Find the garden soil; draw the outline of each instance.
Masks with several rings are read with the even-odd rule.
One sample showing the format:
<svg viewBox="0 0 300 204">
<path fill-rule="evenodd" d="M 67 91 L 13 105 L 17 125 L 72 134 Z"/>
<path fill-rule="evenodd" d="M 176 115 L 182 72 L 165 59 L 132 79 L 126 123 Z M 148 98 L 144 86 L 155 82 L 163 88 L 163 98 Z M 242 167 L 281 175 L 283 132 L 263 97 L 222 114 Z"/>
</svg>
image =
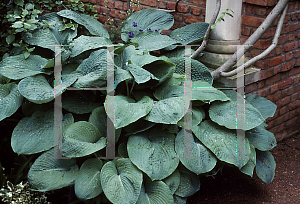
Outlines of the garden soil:
<svg viewBox="0 0 300 204">
<path fill-rule="evenodd" d="M 254 175 L 251 177 L 240 172 L 237 168 L 225 166 L 222 171 L 222 176 L 219 172 L 215 177 L 215 179 L 211 177 L 200 177 L 201 186 L 199 191 L 187 199 L 187 204 L 268 204 L 272 203 L 277 204 L 300 204 L 300 134 L 286 139 L 278 143 L 277 146 L 270 151 L 274 157 L 276 163 L 275 176 L 273 180 L 270 184 L 266 184 L 258 178 L 254 169 Z"/>
</svg>

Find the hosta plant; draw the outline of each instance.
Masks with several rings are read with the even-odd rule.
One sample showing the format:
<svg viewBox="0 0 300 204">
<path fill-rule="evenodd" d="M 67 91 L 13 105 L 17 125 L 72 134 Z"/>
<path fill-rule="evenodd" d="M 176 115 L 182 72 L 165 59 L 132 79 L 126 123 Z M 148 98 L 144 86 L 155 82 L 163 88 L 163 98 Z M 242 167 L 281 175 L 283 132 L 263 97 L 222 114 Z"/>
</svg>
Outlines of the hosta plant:
<svg viewBox="0 0 300 204">
<path fill-rule="evenodd" d="M 13 151 L 19 154 L 40 154 L 32 165 L 28 174 L 28 181 L 32 189 L 39 191 L 49 191 L 73 185 L 77 198 L 85 200 L 107 200 L 113 203 L 186 203 L 187 197 L 192 195 L 200 189 L 199 174 L 214 175 L 224 163 L 233 166 L 249 176 L 253 176 L 254 168 L 259 177 L 266 183 L 270 183 L 274 177 L 275 161 L 269 150 L 276 146 L 275 136 L 266 130 L 266 119 L 273 116 L 277 106 L 266 99 L 256 95 L 247 96 L 245 100 L 244 142 L 245 154 L 242 158 L 236 158 L 236 115 L 244 111 L 236 108 L 237 99 L 245 99 L 235 91 L 230 89 L 217 89 L 220 85 L 214 81 L 210 70 L 197 60 L 190 60 L 192 86 L 191 105 L 191 113 L 188 109 L 186 92 L 187 86 L 185 67 L 188 58 L 186 53 L 195 51 L 180 45 L 194 44 L 202 40 L 208 23 L 196 23 L 174 30 L 167 35 L 162 35 L 161 31 L 170 29 L 174 22 L 173 16 L 165 12 L 151 9 L 147 9 L 135 13 L 126 20 L 122 29 L 121 38 L 125 43 L 113 46 L 113 54 L 109 51 L 112 45 L 107 30 L 96 20 L 86 15 L 67 10 L 43 15 L 40 19 L 56 26 L 52 28 L 37 28 L 29 35 L 24 35 L 22 40 L 36 48 L 27 59 L 22 55 L 9 56 L 0 63 L 0 119 L 4 120 L 20 109 L 25 117 L 19 121 L 12 133 L 11 144 Z M 61 95 L 63 112 L 62 119 L 62 156 L 71 159 L 59 159 L 54 156 L 54 95 Z M 61 83 L 63 89 L 60 93 L 54 92 L 54 48 L 53 44 L 63 45 L 61 55 L 62 68 Z M 107 125 L 110 121 L 114 124 L 116 159 L 106 159 Z M 84 88 L 106 87 L 108 75 L 113 73 L 108 69 L 113 67 L 115 92 L 113 97 L 103 90 L 66 90 L 70 87 Z M 63 18 L 73 21 L 85 27 L 90 34 L 77 36 L 77 29 L 60 29 L 63 25 Z M 193 120 L 186 121 L 188 114 Z"/>
</svg>

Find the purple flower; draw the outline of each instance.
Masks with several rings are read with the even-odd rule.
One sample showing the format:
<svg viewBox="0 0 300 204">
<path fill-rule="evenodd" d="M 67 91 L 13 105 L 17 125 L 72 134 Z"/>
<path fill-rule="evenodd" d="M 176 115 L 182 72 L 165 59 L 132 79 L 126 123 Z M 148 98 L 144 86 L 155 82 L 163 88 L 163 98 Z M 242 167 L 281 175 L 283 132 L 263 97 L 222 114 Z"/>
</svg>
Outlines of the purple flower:
<svg viewBox="0 0 300 204">
<path fill-rule="evenodd" d="M 140 33 L 144 31 L 140 29 L 139 32 Z"/>
<path fill-rule="evenodd" d="M 155 30 L 155 32 L 158 32 L 158 30 Z"/>
<path fill-rule="evenodd" d="M 137 27 L 137 23 L 135 22 L 133 22 L 133 27 Z"/>
<path fill-rule="evenodd" d="M 163 33 L 159 33 L 162 35 L 163 35 Z"/>
<path fill-rule="evenodd" d="M 133 37 L 133 33 L 131 32 L 129 32 L 129 37 Z"/>
<path fill-rule="evenodd" d="M 146 31 L 151 31 L 150 27 L 149 29 L 148 27 Z"/>
<path fill-rule="evenodd" d="M 169 33 L 167 36 L 170 37 Z"/>
</svg>

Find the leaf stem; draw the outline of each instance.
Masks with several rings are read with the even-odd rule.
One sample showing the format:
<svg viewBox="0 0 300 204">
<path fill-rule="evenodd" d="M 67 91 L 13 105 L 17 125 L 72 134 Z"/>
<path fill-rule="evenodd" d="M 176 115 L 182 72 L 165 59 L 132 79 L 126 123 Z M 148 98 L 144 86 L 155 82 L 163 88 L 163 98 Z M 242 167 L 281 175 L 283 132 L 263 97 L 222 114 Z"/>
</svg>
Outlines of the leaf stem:
<svg viewBox="0 0 300 204">
<path fill-rule="evenodd" d="M 130 96 L 129 93 L 128 80 L 126 78 L 125 82 L 126 84 L 127 94 L 128 98 Z"/>
<path fill-rule="evenodd" d="M 130 97 L 135 84 L 135 80 L 133 80 L 133 82 L 130 92 Z"/>
</svg>

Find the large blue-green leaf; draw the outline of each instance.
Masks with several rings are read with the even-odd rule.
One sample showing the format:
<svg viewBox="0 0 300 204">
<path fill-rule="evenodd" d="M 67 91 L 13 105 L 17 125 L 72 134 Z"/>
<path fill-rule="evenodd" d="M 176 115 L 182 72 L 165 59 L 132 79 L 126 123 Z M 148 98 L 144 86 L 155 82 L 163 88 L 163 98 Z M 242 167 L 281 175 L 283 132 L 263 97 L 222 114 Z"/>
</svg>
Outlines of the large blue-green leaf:
<svg viewBox="0 0 300 204">
<path fill-rule="evenodd" d="M 208 82 L 204 81 L 193 81 L 192 84 L 192 100 L 199 100 L 205 102 L 221 101 L 229 101 L 230 99 L 221 91 L 211 86 Z"/>
<path fill-rule="evenodd" d="M 37 75 L 29 77 L 22 79 L 19 83 L 18 88 L 21 94 L 28 100 L 37 104 L 47 103 L 53 100 L 54 100 L 55 96 L 59 95 L 66 90 L 66 88 L 70 86 L 72 84 L 77 80 L 78 74 L 74 73 L 75 74 L 62 75 L 62 82 L 61 86 L 64 88 L 58 89 L 54 89 L 48 82 L 46 78 L 42 75 Z"/>
<path fill-rule="evenodd" d="M 143 183 L 141 189 L 139 197 L 137 201 L 137 203 L 142 204 L 164 204 L 173 203 L 173 198 L 172 193 L 167 185 L 162 181 L 152 181 L 150 180 L 152 179 L 146 178 Z"/>
<path fill-rule="evenodd" d="M 69 43 L 77 34 L 77 30 L 75 26 L 75 30 L 70 29 L 66 29 L 62 31 L 59 31 L 60 27 L 64 26 L 65 25 L 61 22 L 58 21 L 62 21 L 62 17 L 61 17 L 54 12 L 53 13 L 47 14 L 40 17 L 40 20 L 44 20 L 45 21 L 49 24 L 56 24 L 52 28 L 36 29 L 31 32 L 32 36 L 23 35 L 23 37 L 24 41 L 31 45 L 35 45 L 55 51 L 55 46 L 53 45 L 64 45 L 69 44 Z"/>
<path fill-rule="evenodd" d="M 133 38 L 131 38 L 131 42 L 133 43 L 137 43 L 138 44 L 137 49 L 142 50 L 149 51 L 158 50 L 169 46 L 176 43 L 176 41 L 169 37 L 164 35 L 162 35 L 157 32 L 154 32 L 150 31 L 148 32 L 143 32 L 139 34 Z"/>
<path fill-rule="evenodd" d="M 93 198 L 99 195 L 102 191 L 100 175 L 100 170 L 102 167 L 102 161 L 96 158 L 92 158 L 85 161 L 80 168 L 78 175 L 75 180 L 75 192 L 76 196 L 80 199 L 84 199 L 85 200 Z"/>
<path fill-rule="evenodd" d="M 176 154 L 174 148 L 175 139 L 175 135 L 166 131 L 163 131 L 158 128 L 153 128 L 155 129 L 145 131 L 134 135 L 129 137 L 127 146 L 128 154 L 130 159 L 138 168 L 144 172 L 153 180 L 159 180 L 163 179 L 167 177 L 173 173 L 177 167 L 179 160 L 175 158 Z"/>
<path fill-rule="evenodd" d="M 268 151 L 264 151 L 256 150 L 256 173 L 261 180 L 267 184 L 269 184 L 273 179 L 275 175 L 275 171 L 276 165 L 273 155 Z"/>
<path fill-rule="evenodd" d="M 174 194 L 176 190 L 177 190 L 180 183 L 180 172 L 177 170 L 175 170 L 171 175 L 166 178 L 162 180 L 166 185 L 167 183 L 167 185 L 171 191 L 172 194 Z"/>
<path fill-rule="evenodd" d="M 135 64 L 129 64 L 128 67 L 128 69 L 133 76 L 135 80 L 138 84 L 144 83 L 150 80 L 151 79 L 158 80 L 156 81 L 160 80 L 157 78 L 150 72 Z"/>
<path fill-rule="evenodd" d="M 246 137 L 244 143 L 245 151 L 245 155 L 242 155 L 241 159 L 236 156 L 237 152 L 236 151 L 236 139 L 237 135 L 235 130 L 231 130 L 221 126 L 209 120 L 204 121 L 198 126 L 193 127 L 192 130 L 196 137 L 209 149 L 213 152 L 218 159 L 234 165 L 241 168 L 248 162 L 250 154 L 251 154 L 249 142 Z"/>
<path fill-rule="evenodd" d="M 149 129 L 155 125 L 156 124 L 145 120 L 141 118 L 142 119 L 137 120 L 136 122 L 132 123 L 125 127 L 124 128 L 125 133 L 126 131 L 126 136 L 135 134 L 141 132 L 145 131 L 145 130 Z"/>
<path fill-rule="evenodd" d="M 95 51 L 91 53 L 91 55 L 80 64 L 77 69 L 76 72 L 78 72 L 83 76 L 79 76 L 77 81 L 72 85 L 75 87 L 79 87 L 83 88 L 90 87 L 101 87 L 106 84 L 107 80 L 107 70 L 109 66 L 113 66 L 113 61 L 111 57 L 109 52 L 105 49 L 100 49 L 102 50 Z"/>
<path fill-rule="evenodd" d="M 186 197 L 182 197 L 175 195 L 173 195 L 174 204 L 186 204 L 187 200 L 187 198 Z"/>
<path fill-rule="evenodd" d="M 261 97 L 255 94 L 251 94 L 253 95 L 249 95 L 246 97 L 246 101 L 247 101 L 255 108 L 260 112 L 264 119 L 266 119 L 269 117 L 273 117 L 277 107 L 276 104 L 272 103 L 271 101 L 266 99 L 266 98 Z"/>
<path fill-rule="evenodd" d="M 185 125 L 184 121 L 184 117 L 179 121 L 178 121 L 177 125 L 182 128 L 189 129 L 190 129 L 195 126 L 199 125 L 199 124 L 205 117 L 205 113 L 202 107 L 192 107 L 192 118 L 191 116 L 192 123 L 186 123 Z"/>
<path fill-rule="evenodd" d="M 152 108 L 153 104 L 153 100 L 150 97 L 146 96 L 137 102 L 136 103 L 134 99 L 121 95 L 113 96 L 108 95 L 106 99 L 104 104 L 106 112 L 108 116 L 114 123 L 115 128 L 118 129 L 122 127 L 124 127 L 134 122 L 148 114 Z M 114 103 L 109 103 L 107 102 L 109 97 L 114 97 Z M 109 112 L 109 110 L 113 110 L 114 108 L 115 113 L 113 114 L 114 113 Z"/>
<path fill-rule="evenodd" d="M 5 84 L 9 83 L 10 79 L 6 77 L 1 74 L 0 75 L 0 84 Z"/>
<path fill-rule="evenodd" d="M 53 109 L 54 105 L 54 101 L 48 103 L 42 104 L 36 104 L 25 99 L 22 104 L 22 111 L 25 116 L 26 117 L 30 117 L 32 116 L 34 112 L 38 111 L 45 112 L 50 109 Z"/>
<path fill-rule="evenodd" d="M 103 167 L 101 171 L 101 184 L 105 195 L 112 203 L 117 204 L 133 204 L 137 202 L 140 193 L 143 180 L 143 176 L 142 172 L 131 163 L 130 159 L 126 158 L 124 159 L 119 159 L 115 161 L 110 161 L 106 163 Z"/>
<path fill-rule="evenodd" d="M 217 159 L 214 154 L 201 143 L 200 142 L 197 138 L 194 138 L 192 134 L 184 134 L 184 129 L 183 129 L 177 134 L 175 142 L 175 149 L 176 153 L 180 159 L 181 163 L 188 169 L 198 175 L 202 173 L 205 173 L 211 171 L 217 163 Z M 191 154 L 186 154 L 188 152 Z"/>
<path fill-rule="evenodd" d="M 85 90 L 83 90 L 78 93 L 78 91 L 72 92 L 73 91 L 68 91 L 62 94 L 62 108 L 70 112 L 78 114 L 83 114 L 92 112 L 95 108 L 99 107 L 102 105 L 101 103 L 96 101 L 96 96 L 92 93 Z"/>
<path fill-rule="evenodd" d="M 39 191 L 47 191 L 59 189 L 64 187 L 74 181 L 78 173 L 79 169 L 76 163 L 75 159 L 55 159 L 54 149 L 52 149 L 39 156 L 36 160 L 32 165 L 28 173 L 28 181 L 31 187 Z"/>
<path fill-rule="evenodd" d="M 273 133 L 265 129 L 265 123 L 262 123 L 261 125 L 245 132 L 245 135 L 248 139 L 254 146 L 257 150 L 258 149 L 262 151 L 265 151 L 273 149 L 276 145 L 276 139 Z"/>
<path fill-rule="evenodd" d="M 250 147 L 251 151 L 250 158 L 246 165 L 241 168 L 240 171 L 252 177 L 253 177 L 253 172 L 256 165 L 256 153 L 255 148 L 250 142 Z"/>
<path fill-rule="evenodd" d="M 252 106 L 249 102 L 245 101 L 245 106 L 244 104 L 240 104 L 240 108 L 237 108 L 237 97 L 240 97 L 239 101 L 244 101 L 244 100 L 241 95 L 236 92 L 237 91 L 229 90 L 223 90 L 223 92 L 232 100 L 226 102 L 216 101 L 211 104 L 209 111 L 209 115 L 212 121 L 216 122 L 220 125 L 230 129 L 236 129 L 237 127 L 237 123 L 240 122 L 236 120 L 238 115 L 242 115 L 244 114 L 245 119 L 244 126 L 244 130 L 249 130 L 254 128 L 258 126 L 262 123 L 263 123 L 264 119 L 258 110 Z"/>
<path fill-rule="evenodd" d="M 170 124 L 177 124 L 179 120 L 183 117 L 185 112 L 184 107 L 184 97 L 171 97 L 173 98 L 169 98 L 156 102 L 153 107 L 149 114 L 145 117 L 145 121 L 146 120 L 157 123 Z"/>
<path fill-rule="evenodd" d="M 127 70 L 125 70 L 117 66 L 117 68 L 115 72 L 115 87 L 117 87 L 119 83 L 121 83 L 123 81 L 128 80 L 132 80 L 133 78 L 129 71 Z"/>
<path fill-rule="evenodd" d="M 72 52 L 70 56 L 72 58 L 88 50 L 95 49 L 108 46 L 109 45 L 113 43 L 108 39 L 103 37 L 97 37 L 87 36 L 81 35 L 81 36 L 77 38 L 70 44 Z"/>
<path fill-rule="evenodd" d="M 205 65 L 200 62 L 196 60 L 192 59 L 190 64 L 191 66 L 191 80 L 193 81 L 197 81 L 199 80 L 208 82 L 211 86 L 213 82 L 213 76 L 212 78 L 211 72 Z M 179 74 L 184 75 L 185 73 L 185 57 L 172 57 L 171 56 L 170 61 L 176 65 L 176 68 L 174 72 Z"/>
<path fill-rule="evenodd" d="M 203 39 L 205 35 L 205 33 L 209 25 L 209 23 L 203 22 L 199 22 L 201 23 L 196 23 L 190 24 L 180 28 L 178 28 L 170 32 L 169 35 L 172 39 L 176 40 L 176 42 L 181 44 L 183 45 L 190 44 L 194 43 Z"/>
<path fill-rule="evenodd" d="M 97 127 L 90 123 L 85 121 L 78 121 L 78 122 L 71 124 L 65 131 L 63 136 L 62 147 L 62 154 L 67 157 L 82 157 L 91 154 L 100 150 L 106 147 L 106 137 L 100 133 Z"/>
<path fill-rule="evenodd" d="M 8 84 L 0 84 L 0 121 L 4 119 L 5 118 L 9 117 L 16 112 L 21 105 L 23 100 L 23 98 L 18 89 L 17 85 L 14 83 L 10 83 Z"/>
<path fill-rule="evenodd" d="M 197 175 L 194 173 L 179 165 L 178 169 L 180 173 L 180 183 L 177 190 L 175 191 L 174 195 L 176 195 L 182 197 L 187 197 L 192 195 L 196 193 L 200 188 L 200 181 Z"/>
<path fill-rule="evenodd" d="M 4 76 L 8 78 L 16 80 L 24 78 L 29 76 L 33 76 L 44 72 L 43 68 L 45 67 L 48 61 L 48 60 L 38 55 L 32 55 L 32 54 L 26 59 L 24 59 L 24 54 L 19 54 L 21 55 L 11 56 L 6 58 L 0 62 L 0 73 Z"/>
<path fill-rule="evenodd" d="M 130 17 L 126 19 L 124 26 L 122 28 L 121 39 L 126 42 L 129 40 L 129 32 L 132 32 L 135 37 L 140 31 L 138 30 L 141 30 L 146 31 L 147 27 L 154 31 L 156 30 L 160 32 L 162 30 L 167 30 L 172 27 L 172 26 L 174 22 L 174 16 L 166 12 L 157 10 L 155 9 L 145 9 L 140 11 L 133 13 Z M 136 23 L 136 27 L 132 26 L 134 21 Z"/>
<path fill-rule="evenodd" d="M 54 147 L 54 111 L 55 110 L 51 109 L 45 112 L 40 111 L 36 111 L 31 117 L 25 117 L 22 119 L 20 121 L 14 129 L 12 135 L 11 142 L 11 146 L 14 152 L 18 154 L 33 154 L 47 150 Z M 69 114 L 64 115 L 62 122 L 62 130 L 64 131 L 70 124 L 74 123 L 74 119 L 71 113 L 67 113 Z"/>
<path fill-rule="evenodd" d="M 124 49 L 120 54 L 116 55 L 114 59 L 115 63 L 118 67 L 120 67 L 125 70 L 127 70 L 127 67 L 129 63 L 128 61 L 131 60 L 131 57 L 137 54 L 143 54 L 139 52 L 141 51 L 136 50 L 134 46 L 132 45 L 130 45 L 125 48 Z"/>
<path fill-rule="evenodd" d="M 74 20 L 77 23 L 84 26 L 90 33 L 90 34 L 95 35 L 101 37 L 109 38 L 109 35 L 106 29 L 98 20 L 93 18 L 88 15 L 87 15 L 72 11 L 73 10 L 63 10 L 57 13 L 60 16 L 70 19 Z"/>
</svg>

